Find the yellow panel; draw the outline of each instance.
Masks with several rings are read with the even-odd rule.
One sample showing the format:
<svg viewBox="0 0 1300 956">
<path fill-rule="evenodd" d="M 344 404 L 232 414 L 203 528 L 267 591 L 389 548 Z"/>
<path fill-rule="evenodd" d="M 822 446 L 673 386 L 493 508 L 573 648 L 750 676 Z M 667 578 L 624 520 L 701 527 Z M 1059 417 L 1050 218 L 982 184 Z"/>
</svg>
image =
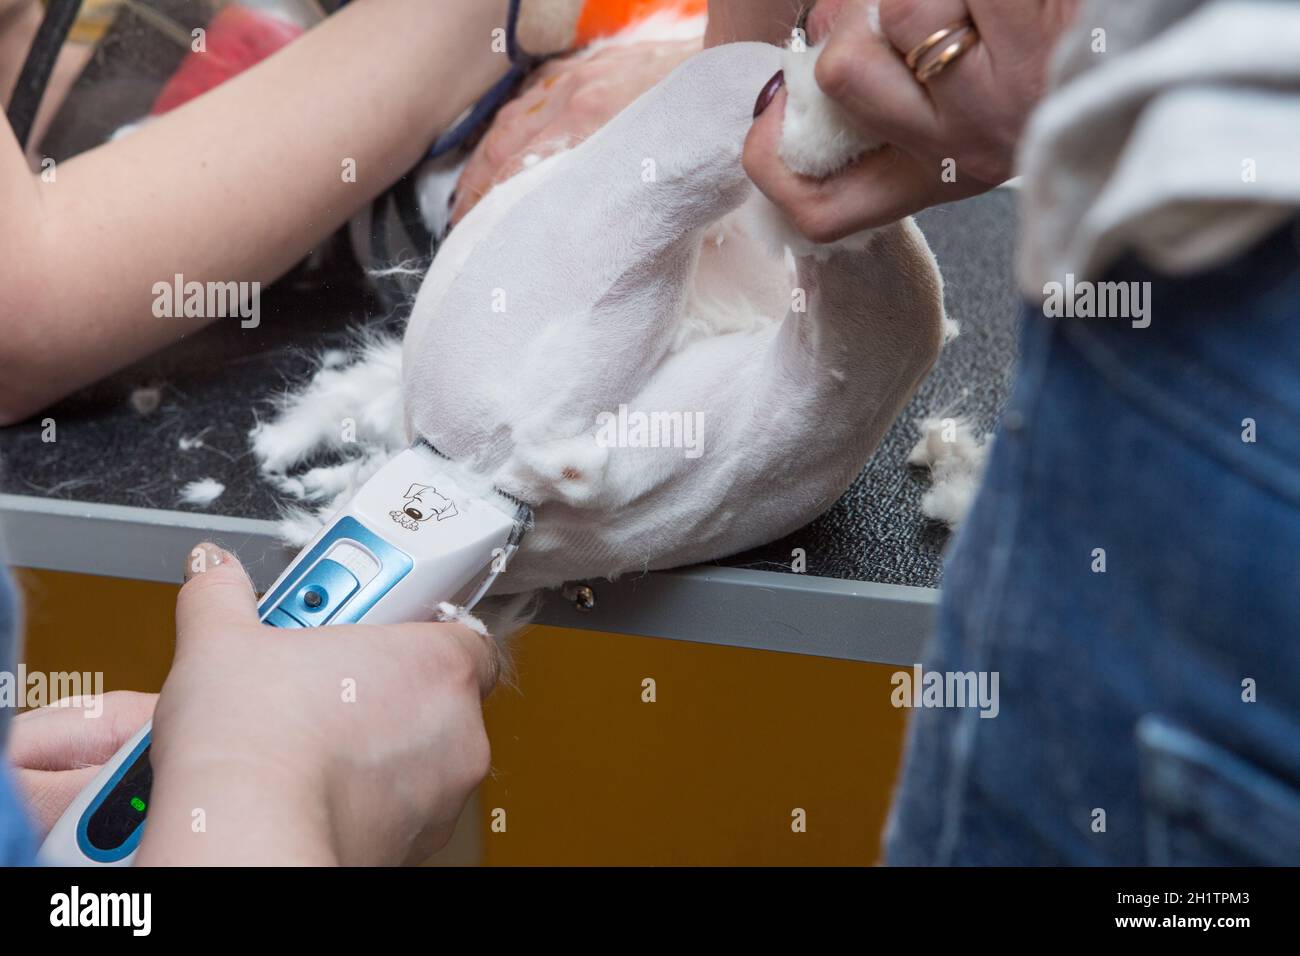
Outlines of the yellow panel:
<svg viewBox="0 0 1300 956">
<path fill-rule="evenodd" d="M 726 865 L 741 864 L 870 864 L 878 860 L 879 839 L 900 754 L 905 717 L 889 704 L 891 667 L 579 631 L 535 627 L 516 641 L 518 688 L 499 688 L 487 706 L 495 772 L 481 790 L 482 813 L 505 809 L 506 831 L 485 834 L 485 861 L 492 864 Z M 792 812 L 806 811 L 807 832 L 792 833 Z M 645 679 L 655 680 L 656 702 L 642 702 Z"/>
<path fill-rule="evenodd" d="M 494 755 L 494 775 L 482 786 L 478 806 L 486 864 L 587 864 L 873 864 L 901 748 L 904 715 L 889 705 L 889 676 L 895 668 L 652 639 L 538 627 L 515 641 L 516 684 L 499 688 L 488 703 L 487 717 Z M 33 670 L 103 670 L 106 689 L 158 690 L 171 660 L 175 586 L 51 572 L 20 571 L 18 576 L 27 606 L 27 664 Z M 792 814 L 798 807 L 806 812 L 807 832 L 792 833 Z M 505 810 L 505 833 L 491 832 L 492 811 Z M 654 679 L 656 702 L 643 702 L 643 680 Z"/>
<path fill-rule="evenodd" d="M 171 663 L 174 644 L 174 605 L 178 586 L 87 575 L 19 569 L 15 572 L 25 607 L 25 660 L 30 671 L 103 671 L 105 690 L 127 689 L 141 691 L 159 691 Z"/>
</svg>

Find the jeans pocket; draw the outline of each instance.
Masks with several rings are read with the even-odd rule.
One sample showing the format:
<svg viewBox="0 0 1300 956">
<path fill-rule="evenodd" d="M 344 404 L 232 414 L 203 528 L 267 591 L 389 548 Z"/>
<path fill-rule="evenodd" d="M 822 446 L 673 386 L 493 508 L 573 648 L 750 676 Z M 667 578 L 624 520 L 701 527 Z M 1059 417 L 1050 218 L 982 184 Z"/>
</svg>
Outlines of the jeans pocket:
<svg viewBox="0 0 1300 956">
<path fill-rule="evenodd" d="M 1246 760 L 1161 717 L 1149 714 L 1139 720 L 1136 733 L 1140 755 L 1148 864 L 1160 866 L 1244 866 L 1300 864 L 1300 791 Z"/>
</svg>

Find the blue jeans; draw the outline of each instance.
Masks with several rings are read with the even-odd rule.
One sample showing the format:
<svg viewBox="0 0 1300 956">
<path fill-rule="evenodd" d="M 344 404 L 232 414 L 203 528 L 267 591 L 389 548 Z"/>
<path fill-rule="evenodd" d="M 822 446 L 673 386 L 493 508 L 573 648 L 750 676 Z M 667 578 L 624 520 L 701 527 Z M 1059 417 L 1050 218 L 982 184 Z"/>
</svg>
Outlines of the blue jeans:
<svg viewBox="0 0 1300 956">
<path fill-rule="evenodd" d="M 919 709 L 913 714 L 902 778 L 886 836 L 887 862 L 904 865 L 1170 864 L 1300 864 L 1300 230 L 1290 226 L 1227 266 L 1187 279 L 1172 279 L 1125 261 L 1107 280 L 1151 283 L 1152 324 L 1140 330 L 1124 319 L 1046 319 L 1036 304 L 1024 318 L 1020 374 L 992 452 L 984 485 L 948 559 L 939 627 L 923 664 L 928 671 L 998 671 L 1001 709 L 986 720 L 974 709 Z"/>
</svg>

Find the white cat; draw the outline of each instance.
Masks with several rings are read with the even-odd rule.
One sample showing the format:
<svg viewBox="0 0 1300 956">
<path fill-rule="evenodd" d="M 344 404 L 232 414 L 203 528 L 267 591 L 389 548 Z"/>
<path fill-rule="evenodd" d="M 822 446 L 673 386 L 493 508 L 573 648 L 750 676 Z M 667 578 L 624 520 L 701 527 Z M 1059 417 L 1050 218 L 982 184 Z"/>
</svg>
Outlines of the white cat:
<svg viewBox="0 0 1300 956">
<path fill-rule="evenodd" d="M 350 360 L 328 363 L 250 436 L 262 472 L 286 494 L 316 508 L 296 510 L 283 525 L 287 539 L 300 545 L 391 455 L 408 446 L 417 432 L 462 464 L 534 506 L 536 524 L 497 592 L 518 592 L 571 580 L 718 558 L 790 532 L 830 506 L 855 477 L 954 330 L 943 314 L 942 280 L 924 239 L 911 220 L 819 248 L 797 235 L 739 171 L 739 146 L 750 118 L 731 99 L 750 99 L 775 62 L 785 68 L 789 90 L 782 156 L 795 171 L 827 173 L 870 147 L 847 128 L 811 78 L 817 50 L 797 52 L 738 43 L 697 56 L 585 144 L 528 170 L 492 191 L 452 233 L 424 280 L 406 341 L 362 338 Z M 703 465 L 641 450 L 601 450 L 589 411 L 638 400 L 658 405 L 708 406 L 713 454 Z M 573 210 L 584 203 L 606 204 L 613 224 L 585 217 L 648 244 L 642 258 L 682 275 L 638 277 L 644 288 L 597 298 L 569 288 L 620 255 L 616 235 L 606 250 L 580 232 Z M 501 326 L 500 340 L 483 338 L 493 277 L 503 275 L 556 316 Z M 617 170 L 643 154 L 662 156 L 660 192 L 640 194 Z M 674 228 L 674 214 L 700 223 L 655 251 L 653 229 Z M 692 109 L 723 114 L 697 135 L 681 114 Z M 635 327 L 652 310 L 656 329 L 623 342 L 609 332 Z M 297 470 L 324 449 L 341 455 L 336 465 Z M 712 163 L 728 186 L 700 181 L 695 162 Z M 707 187 L 690 203 L 668 189 L 675 174 L 679 191 Z M 547 289 L 547 273 L 577 275 L 575 282 Z M 635 257 L 615 277 L 622 283 L 640 267 Z M 510 256 L 516 246 L 530 257 L 526 269 Z M 712 222 L 704 206 L 730 210 Z"/>
</svg>

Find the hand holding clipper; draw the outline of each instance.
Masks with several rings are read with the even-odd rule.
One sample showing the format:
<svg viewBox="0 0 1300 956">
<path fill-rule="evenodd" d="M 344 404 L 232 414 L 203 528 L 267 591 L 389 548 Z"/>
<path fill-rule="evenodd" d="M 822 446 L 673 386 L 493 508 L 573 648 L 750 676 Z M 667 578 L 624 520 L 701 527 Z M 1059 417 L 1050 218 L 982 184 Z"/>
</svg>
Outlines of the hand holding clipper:
<svg viewBox="0 0 1300 956">
<path fill-rule="evenodd" d="M 260 702 L 244 699 L 243 685 L 269 684 L 274 695 L 261 709 L 293 707 L 295 683 L 310 679 L 318 656 L 315 643 L 303 644 L 301 630 L 327 624 L 389 624 L 432 619 L 443 601 L 472 607 L 503 568 L 528 523 L 527 509 L 491 490 L 471 495 L 452 477 L 450 464 L 425 445 L 400 454 L 365 485 L 348 507 L 299 555 L 254 609 L 240 607 L 242 587 L 224 587 L 216 614 L 231 616 L 222 629 L 234 641 L 253 633 L 241 672 L 214 700 L 213 681 L 197 678 L 186 636 L 186 595 L 178 604 L 179 639 L 176 663 L 159 707 L 160 723 L 173 699 L 181 702 L 171 710 L 200 709 L 205 727 L 229 727 L 229 739 L 207 736 L 202 753 L 178 753 L 173 740 L 164 756 L 168 766 L 185 769 L 168 777 L 158 799 L 168 802 L 168 839 L 149 842 L 151 862 L 173 861 L 171 851 L 193 833 L 202 833 L 199 844 L 178 856 L 190 863 L 195 855 L 230 854 L 230 840 L 212 839 L 222 833 L 234 834 L 232 817 L 257 822 L 260 811 L 255 799 L 261 786 L 278 794 L 294 780 L 306 776 L 305 787 L 319 787 L 319 774 L 294 774 L 295 760 L 312 770 L 311 749 L 326 736 L 324 751 L 348 756 L 327 769 L 326 777 L 343 789 L 381 786 L 370 763 L 394 743 L 359 739 L 342 746 L 337 737 L 369 722 L 348 717 L 347 702 L 327 715 L 340 725 L 303 728 L 302 754 L 291 755 L 290 765 L 240 773 L 244 737 L 260 735 L 247 710 Z M 152 798 L 151 733 L 147 726 L 120 750 L 65 812 L 42 846 L 42 860 L 54 864 L 128 864 L 140 845 L 146 814 L 159 812 Z M 345 689 L 340 682 L 379 668 L 382 675 L 370 684 L 384 686 L 383 668 L 396 666 L 381 649 L 341 642 L 319 653 L 345 660 L 335 677 L 317 676 L 301 693 L 322 692 L 339 701 Z M 190 813 L 176 810 L 188 801 L 203 810 L 204 794 L 233 791 L 243 811 L 209 821 L 219 832 L 192 831 Z M 336 847 L 328 834 L 320 834 L 324 843 L 315 850 L 359 862 L 376 859 L 364 846 Z M 412 754 L 412 773 L 419 777 L 439 762 Z M 366 639 L 386 637 L 391 629 L 349 629 Z M 266 724 L 302 725 L 291 710 Z M 382 832 L 397 813 L 375 816 L 373 831 Z M 443 702 L 421 701 L 410 721 Z M 254 855 L 262 849 L 240 832 L 240 845 Z M 291 631 L 278 639 L 256 622 Z M 388 680 L 419 680 L 419 674 L 389 674 Z M 404 726 L 394 729 L 393 741 L 410 737 Z M 187 672 L 198 686 L 178 690 Z M 437 832 L 455 821 L 453 815 L 434 828 Z M 377 705 L 373 696 L 356 707 Z"/>
</svg>

